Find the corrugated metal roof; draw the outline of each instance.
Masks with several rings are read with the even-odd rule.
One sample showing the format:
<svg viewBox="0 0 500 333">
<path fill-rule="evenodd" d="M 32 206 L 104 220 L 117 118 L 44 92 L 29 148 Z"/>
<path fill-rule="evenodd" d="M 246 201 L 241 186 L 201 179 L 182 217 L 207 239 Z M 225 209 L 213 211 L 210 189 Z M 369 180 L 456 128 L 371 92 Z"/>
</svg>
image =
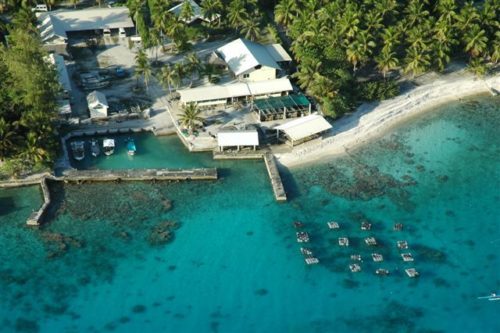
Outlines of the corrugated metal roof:
<svg viewBox="0 0 500 333">
<path fill-rule="evenodd" d="M 249 71 L 259 65 L 279 69 L 280 67 L 269 53 L 265 46 L 250 41 L 245 39 L 239 38 L 217 49 L 217 53 L 221 56 L 235 75 L 239 75 Z"/>
<path fill-rule="evenodd" d="M 58 73 L 58 78 L 61 85 L 64 90 L 68 92 L 71 92 L 71 85 L 69 77 L 65 63 L 63 57 L 59 55 L 55 54 L 49 54 L 49 58 L 51 63 L 55 66 Z"/>
<path fill-rule="evenodd" d="M 257 82 L 239 83 L 224 85 L 218 85 L 180 90 L 177 90 L 181 97 L 181 101 L 185 103 L 217 100 L 255 95 L 272 94 L 282 92 L 292 91 L 293 88 L 288 78 L 280 78 L 282 79 L 269 80 Z"/>
<path fill-rule="evenodd" d="M 280 62 L 288 62 L 292 61 L 292 58 L 286 51 L 281 44 L 272 44 L 270 45 L 265 45 L 265 47 L 268 53 L 272 56 L 275 61 Z"/>
<path fill-rule="evenodd" d="M 100 92 L 95 90 L 96 91 L 93 91 L 87 95 L 87 102 L 89 107 L 94 107 L 99 104 L 100 104 L 106 107 L 109 107 L 106 97 L 104 94 Z"/>
<path fill-rule="evenodd" d="M 219 147 L 235 146 L 259 146 L 259 139 L 257 130 L 245 130 L 243 131 L 222 131 L 218 132 L 217 137 Z"/>
<path fill-rule="evenodd" d="M 209 20 L 205 18 L 205 17 L 202 13 L 201 7 L 194 1 L 192 0 L 185 0 L 168 10 L 171 12 L 176 16 L 179 16 L 182 10 L 182 6 L 184 5 L 185 1 L 189 1 L 190 4 L 193 10 L 193 14 L 189 20 L 188 19 L 186 23 L 191 23 L 195 21 L 196 19 L 200 19 L 204 20 L 208 22 Z"/>
<path fill-rule="evenodd" d="M 81 10 L 60 10 L 42 13 L 38 13 L 37 17 L 40 23 L 39 28 L 41 35 L 42 41 L 48 41 L 54 37 L 66 38 L 66 32 L 71 31 L 84 31 L 105 29 L 130 28 L 135 27 L 130 17 L 128 8 L 124 7 L 114 7 L 112 8 L 96 8 Z"/>
<path fill-rule="evenodd" d="M 331 129 L 333 127 L 322 116 L 317 114 L 314 114 L 299 118 L 291 121 L 276 127 L 275 129 L 284 131 L 288 137 L 294 141 L 300 140 L 311 136 L 318 133 Z"/>
</svg>

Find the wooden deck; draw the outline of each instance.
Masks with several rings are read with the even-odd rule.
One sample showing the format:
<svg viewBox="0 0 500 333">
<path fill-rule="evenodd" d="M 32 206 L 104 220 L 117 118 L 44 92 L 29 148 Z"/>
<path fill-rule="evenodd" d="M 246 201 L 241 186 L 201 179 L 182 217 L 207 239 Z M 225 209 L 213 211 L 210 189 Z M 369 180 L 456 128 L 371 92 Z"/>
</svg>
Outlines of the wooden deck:
<svg viewBox="0 0 500 333">
<path fill-rule="evenodd" d="M 287 198 L 278 168 L 273 154 L 269 153 L 264 154 L 264 159 L 273 190 L 274 194 L 276 200 L 280 202 L 287 201 Z"/>
</svg>

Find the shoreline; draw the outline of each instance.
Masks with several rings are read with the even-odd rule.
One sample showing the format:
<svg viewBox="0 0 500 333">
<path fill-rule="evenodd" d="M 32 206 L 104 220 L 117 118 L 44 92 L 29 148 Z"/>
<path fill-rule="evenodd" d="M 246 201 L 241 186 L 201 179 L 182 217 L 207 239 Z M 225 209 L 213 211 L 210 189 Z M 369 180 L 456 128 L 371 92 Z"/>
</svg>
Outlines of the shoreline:
<svg viewBox="0 0 500 333">
<path fill-rule="evenodd" d="M 419 86 L 403 94 L 388 100 L 361 105 L 355 112 L 336 121 L 333 125 L 333 129 L 321 138 L 306 143 L 287 153 L 275 154 L 280 164 L 288 168 L 298 167 L 316 162 L 326 158 L 345 154 L 350 150 L 357 148 L 386 133 L 393 128 L 415 117 L 449 102 L 461 100 L 463 98 L 492 93 L 491 88 L 500 91 L 500 74 L 483 79 L 470 75 L 464 77 L 464 73 L 460 73 L 460 78 L 454 77 L 457 73 L 444 75 L 430 83 Z"/>
</svg>

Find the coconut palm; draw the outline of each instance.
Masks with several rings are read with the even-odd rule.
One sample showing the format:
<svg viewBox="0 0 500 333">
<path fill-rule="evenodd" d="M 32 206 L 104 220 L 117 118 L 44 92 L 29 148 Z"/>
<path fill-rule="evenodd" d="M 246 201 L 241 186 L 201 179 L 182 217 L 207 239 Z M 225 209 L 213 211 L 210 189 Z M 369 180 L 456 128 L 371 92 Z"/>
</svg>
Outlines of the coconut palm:
<svg viewBox="0 0 500 333">
<path fill-rule="evenodd" d="M 169 64 L 162 67 L 160 77 L 160 82 L 168 88 L 170 95 L 172 92 L 172 86 L 177 87 L 179 83 L 179 77 L 177 72 L 172 68 L 170 64 Z"/>
<path fill-rule="evenodd" d="M 189 0 L 184 0 L 184 1 L 182 4 L 181 9 L 179 15 L 179 19 L 185 22 L 190 22 L 192 18 L 194 15 L 194 10 Z"/>
<path fill-rule="evenodd" d="M 248 20 L 248 13 L 242 1 L 240 0 L 234 0 L 230 3 L 227 18 L 227 19 L 230 26 L 234 28 L 238 28 L 242 26 L 244 22 Z"/>
<path fill-rule="evenodd" d="M 470 2 L 466 2 L 460 11 L 457 17 L 457 26 L 460 30 L 464 31 L 468 31 L 471 25 L 479 23 L 480 19 L 480 15 L 479 15 L 478 11 L 473 2 L 469 1 Z"/>
<path fill-rule="evenodd" d="M 307 62 L 301 63 L 297 72 L 292 75 L 292 77 L 297 79 L 299 85 L 302 89 L 307 90 L 313 85 L 314 81 L 317 76 L 321 71 L 322 62 L 316 60 L 312 60 Z"/>
<path fill-rule="evenodd" d="M 430 64 L 430 57 L 428 53 L 424 51 L 414 47 L 409 47 L 405 60 L 406 64 L 405 70 L 404 68 L 405 73 L 411 73 L 412 77 L 423 72 L 429 68 Z"/>
<path fill-rule="evenodd" d="M 179 79 L 179 83 L 182 84 L 182 82 L 188 71 L 187 72 L 186 65 L 182 62 L 177 62 L 176 64 L 175 62 L 173 69 L 178 77 Z"/>
<path fill-rule="evenodd" d="M 286 27 L 292 22 L 294 18 L 297 14 L 298 8 L 296 0 L 281 0 L 276 6 L 274 12 L 275 18 L 275 22 L 282 25 Z"/>
<path fill-rule="evenodd" d="M 149 61 L 146 54 L 143 49 L 140 49 L 138 53 L 136 54 L 135 59 L 136 64 L 135 71 L 135 75 L 137 80 L 136 82 L 138 88 L 139 84 L 139 78 L 141 78 L 142 77 L 144 84 L 147 90 L 148 88 L 148 84 L 152 74 L 150 62 Z"/>
<path fill-rule="evenodd" d="M 385 79 L 388 71 L 395 69 L 399 65 L 399 61 L 394 52 L 388 48 L 383 48 L 380 54 L 374 58 L 377 64 L 377 68 L 382 74 Z"/>
<path fill-rule="evenodd" d="M 241 32 L 245 38 L 250 40 L 255 42 L 260 35 L 261 31 L 260 25 L 261 25 L 259 16 L 253 16 L 244 22 L 242 27 L 241 28 Z"/>
<path fill-rule="evenodd" d="M 465 51 L 469 53 L 471 57 L 477 57 L 486 50 L 487 46 L 488 39 L 484 30 L 478 25 L 474 23 L 471 28 L 466 31 L 463 37 L 465 45 Z"/>
<path fill-rule="evenodd" d="M 215 65 L 211 64 L 205 64 L 201 72 L 201 75 L 207 78 L 210 83 L 214 83 L 214 82 L 220 73 L 220 72 Z"/>
<path fill-rule="evenodd" d="M 199 73 L 203 67 L 199 58 L 193 51 L 186 56 L 186 62 L 187 60 L 186 67 L 185 65 L 187 71 L 190 75 L 190 80 L 191 80 L 190 84 L 192 85 L 194 73 L 195 74 L 199 77 Z"/>
<path fill-rule="evenodd" d="M 217 25 L 221 24 L 220 23 L 220 19 L 223 7 L 223 5 L 220 0 L 203 0 L 201 3 L 201 12 L 205 19 L 209 21 L 211 26 L 213 22 L 217 22 Z"/>
<path fill-rule="evenodd" d="M 406 7 L 404 11 L 405 15 L 405 22 L 408 28 L 413 27 L 428 17 L 430 13 L 424 7 L 423 1 L 419 0 L 410 0 L 409 4 Z"/>
<path fill-rule="evenodd" d="M 198 124 L 203 123 L 204 118 L 200 116 L 201 112 L 196 103 L 188 103 L 182 107 L 183 113 L 179 117 L 181 125 L 187 128 L 191 135 Z"/>
</svg>

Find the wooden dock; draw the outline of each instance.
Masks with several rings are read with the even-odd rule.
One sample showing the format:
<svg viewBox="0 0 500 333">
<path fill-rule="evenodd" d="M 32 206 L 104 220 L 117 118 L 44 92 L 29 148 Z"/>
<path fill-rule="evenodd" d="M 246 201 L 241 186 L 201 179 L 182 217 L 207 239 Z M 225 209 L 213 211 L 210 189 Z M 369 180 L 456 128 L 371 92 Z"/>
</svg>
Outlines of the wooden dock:
<svg viewBox="0 0 500 333">
<path fill-rule="evenodd" d="M 287 201 L 287 198 L 278 168 L 273 154 L 269 153 L 264 153 L 264 160 L 268 173 L 270 179 L 274 194 L 276 200 L 280 202 Z"/>
</svg>

